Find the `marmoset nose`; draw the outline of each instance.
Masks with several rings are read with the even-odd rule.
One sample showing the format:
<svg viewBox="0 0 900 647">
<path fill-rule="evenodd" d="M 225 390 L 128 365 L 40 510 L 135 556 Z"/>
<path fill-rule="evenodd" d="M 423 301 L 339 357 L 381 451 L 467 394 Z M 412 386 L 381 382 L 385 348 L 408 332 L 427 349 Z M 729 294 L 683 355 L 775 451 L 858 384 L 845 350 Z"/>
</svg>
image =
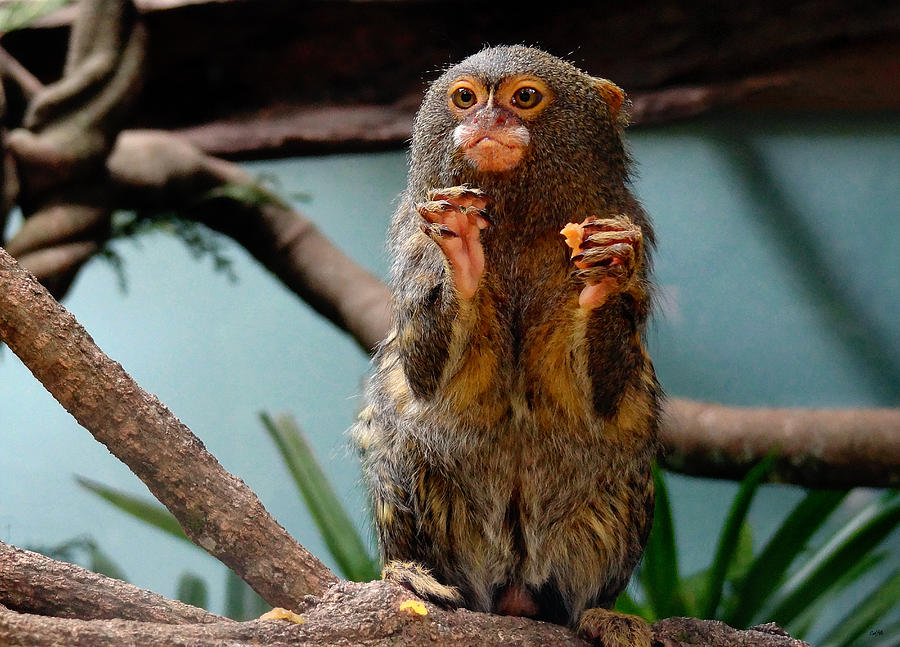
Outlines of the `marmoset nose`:
<svg viewBox="0 0 900 647">
<path fill-rule="evenodd" d="M 511 116 L 508 111 L 501 109 L 493 108 L 485 108 L 482 113 L 473 118 L 473 123 L 489 128 L 500 126 L 506 126 Z"/>
</svg>

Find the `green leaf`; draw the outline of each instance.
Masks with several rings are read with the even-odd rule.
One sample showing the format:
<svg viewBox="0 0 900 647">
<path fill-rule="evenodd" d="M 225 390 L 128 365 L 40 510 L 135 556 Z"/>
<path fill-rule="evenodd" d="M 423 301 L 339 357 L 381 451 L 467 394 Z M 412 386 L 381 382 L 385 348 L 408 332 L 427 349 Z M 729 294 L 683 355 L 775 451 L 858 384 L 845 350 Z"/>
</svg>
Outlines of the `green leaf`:
<svg viewBox="0 0 900 647">
<path fill-rule="evenodd" d="M 806 608 L 838 582 L 843 574 L 864 558 L 867 553 L 881 542 L 900 523 L 900 503 L 895 492 L 888 492 L 862 510 L 842 528 L 811 557 L 808 562 L 781 587 L 775 609 L 766 615 L 784 628 Z"/>
<path fill-rule="evenodd" d="M 707 568 L 686 577 L 681 580 L 680 585 L 682 597 L 684 601 L 686 613 L 684 615 L 690 617 L 696 617 L 702 600 L 707 590 L 707 584 L 709 577 L 710 569 Z"/>
<path fill-rule="evenodd" d="M 187 604 L 201 608 L 207 608 L 208 602 L 208 589 L 204 580 L 200 577 L 191 573 L 183 573 L 179 579 L 177 587 L 177 599 Z"/>
<path fill-rule="evenodd" d="M 106 576 L 124 581 L 127 581 L 125 574 L 119 566 L 103 551 L 93 542 L 90 542 L 89 546 L 86 547 L 90 561 L 88 567 L 89 570 Z"/>
<path fill-rule="evenodd" d="M 785 628 L 792 636 L 802 639 L 806 636 L 815 628 L 821 627 L 825 618 L 823 614 L 825 609 L 864 575 L 884 561 L 886 553 L 869 553 L 856 563 L 847 571 L 826 591 L 808 606 Z"/>
<path fill-rule="evenodd" d="M 723 595 L 717 615 L 717 619 L 724 617 L 741 603 L 734 591 L 734 583 L 741 580 L 745 576 L 754 561 L 753 550 L 753 533 L 750 524 L 745 520 L 740 527 L 735 552 L 730 565 L 726 573 Z"/>
<path fill-rule="evenodd" d="M 72 2 L 72 0 L 17 0 L 0 6 L 0 33 L 6 33 L 16 30 L 26 28 L 36 20 Z"/>
<path fill-rule="evenodd" d="M 753 562 L 745 576 L 737 580 L 736 595 L 738 603 L 722 618 L 730 626 L 742 628 L 763 620 L 759 614 L 764 603 L 784 578 L 787 569 L 805 549 L 810 538 L 846 496 L 847 491 L 810 491 L 788 516 Z"/>
<path fill-rule="evenodd" d="M 228 617 L 234 620 L 241 621 L 247 619 L 244 591 L 247 585 L 240 577 L 235 574 L 232 570 L 228 569 L 226 574 L 225 593 L 225 609 L 224 614 Z"/>
<path fill-rule="evenodd" d="M 850 644 L 862 636 L 900 602 L 900 569 L 897 569 L 879 586 L 846 615 L 826 637 L 819 641 L 821 647 L 843 647 Z"/>
<path fill-rule="evenodd" d="M 623 591 L 616 600 L 614 610 L 620 613 L 635 615 L 639 616 L 649 621 L 653 614 L 651 610 L 640 605 L 629 595 L 627 591 Z"/>
<path fill-rule="evenodd" d="M 365 545 L 315 457 L 307 440 L 290 416 L 280 416 L 276 423 L 266 414 L 261 414 L 264 426 L 276 444 L 331 554 L 344 576 L 353 581 L 370 581 L 379 578 L 379 570 L 373 559 L 368 554 Z"/>
<path fill-rule="evenodd" d="M 655 505 L 653 525 L 645 550 L 639 573 L 639 577 L 642 589 L 647 599 L 647 605 L 652 615 L 648 620 L 685 615 L 686 611 L 680 588 L 677 558 L 677 549 L 671 510 L 666 484 L 660 469 L 654 465 L 653 472 L 655 491 Z"/>
<path fill-rule="evenodd" d="M 715 618 L 722 595 L 726 575 L 731 565 L 737 550 L 739 536 L 752 500 L 759 486 L 768 475 L 775 461 L 775 456 L 770 455 L 752 469 L 743 480 L 733 502 L 721 534 L 716 554 L 710 569 L 705 596 L 700 611 L 700 618 Z"/>
<path fill-rule="evenodd" d="M 194 546 L 193 542 L 186 536 L 174 516 L 165 508 L 159 504 L 112 488 L 82 476 L 75 476 L 76 480 L 79 485 L 110 503 L 121 510 L 138 519 Z"/>
<path fill-rule="evenodd" d="M 225 596 L 225 615 L 234 620 L 240 621 L 256 619 L 271 608 L 255 591 L 230 569 L 226 569 Z"/>
</svg>

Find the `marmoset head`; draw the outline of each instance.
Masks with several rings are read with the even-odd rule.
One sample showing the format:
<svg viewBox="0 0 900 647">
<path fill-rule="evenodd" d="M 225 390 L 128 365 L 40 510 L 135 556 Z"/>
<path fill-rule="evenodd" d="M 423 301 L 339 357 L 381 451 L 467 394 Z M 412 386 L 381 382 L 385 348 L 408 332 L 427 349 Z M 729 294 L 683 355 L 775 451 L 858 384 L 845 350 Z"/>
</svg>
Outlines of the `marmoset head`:
<svg viewBox="0 0 900 647">
<path fill-rule="evenodd" d="M 542 172 L 565 173 L 567 168 L 625 163 L 620 134 L 625 120 L 623 112 L 624 93 L 610 81 L 590 76 L 569 63 L 540 50 L 523 46 L 505 46 L 484 49 L 450 68 L 429 87 L 415 121 L 412 152 L 413 175 L 436 185 L 451 185 L 462 179 L 475 179 L 483 174 L 490 176 L 512 175 L 535 164 Z"/>
</svg>

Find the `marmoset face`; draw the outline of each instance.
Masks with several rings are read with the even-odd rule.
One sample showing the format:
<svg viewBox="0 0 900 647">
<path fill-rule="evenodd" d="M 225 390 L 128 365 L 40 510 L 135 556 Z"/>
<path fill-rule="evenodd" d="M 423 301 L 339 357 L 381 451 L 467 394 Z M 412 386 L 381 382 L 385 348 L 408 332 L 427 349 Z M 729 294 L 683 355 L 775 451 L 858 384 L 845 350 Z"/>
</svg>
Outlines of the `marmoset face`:
<svg viewBox="0 0 900 647">
<path fill-rule="evenodd" d="M 506 172 L 516 167 L 524 156 L 532 140 L 529 127 L 554 100 L 553 94 L 544 82 L 528 74 L 511 76 L 489 86 L 470 75 L 461 76 L 450 84 L 446 99 L 448 108 L 459 123 L 452 131 L 453 143 L 462 153 L 465 159 L 478 170 L 484 172 Z"/>
</svg>

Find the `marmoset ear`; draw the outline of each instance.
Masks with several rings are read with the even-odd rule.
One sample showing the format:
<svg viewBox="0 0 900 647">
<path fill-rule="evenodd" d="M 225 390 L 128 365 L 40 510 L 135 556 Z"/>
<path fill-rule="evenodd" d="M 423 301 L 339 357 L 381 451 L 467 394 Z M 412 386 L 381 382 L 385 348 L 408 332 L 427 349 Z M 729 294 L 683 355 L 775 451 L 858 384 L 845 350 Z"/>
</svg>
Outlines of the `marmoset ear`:
<svg viewBox="0 0 900 647">
<path fill-rule="evenodd" d="M 600 94 L 609 107 L 611 116 L 615 122 L 620 120 L 619 114 L 622 107 L 625 102 L 626 96 L 623 90 L 609 80 L 600 78 L 593 78 L 593 84 L 595 88 Z"/>
</svg>

